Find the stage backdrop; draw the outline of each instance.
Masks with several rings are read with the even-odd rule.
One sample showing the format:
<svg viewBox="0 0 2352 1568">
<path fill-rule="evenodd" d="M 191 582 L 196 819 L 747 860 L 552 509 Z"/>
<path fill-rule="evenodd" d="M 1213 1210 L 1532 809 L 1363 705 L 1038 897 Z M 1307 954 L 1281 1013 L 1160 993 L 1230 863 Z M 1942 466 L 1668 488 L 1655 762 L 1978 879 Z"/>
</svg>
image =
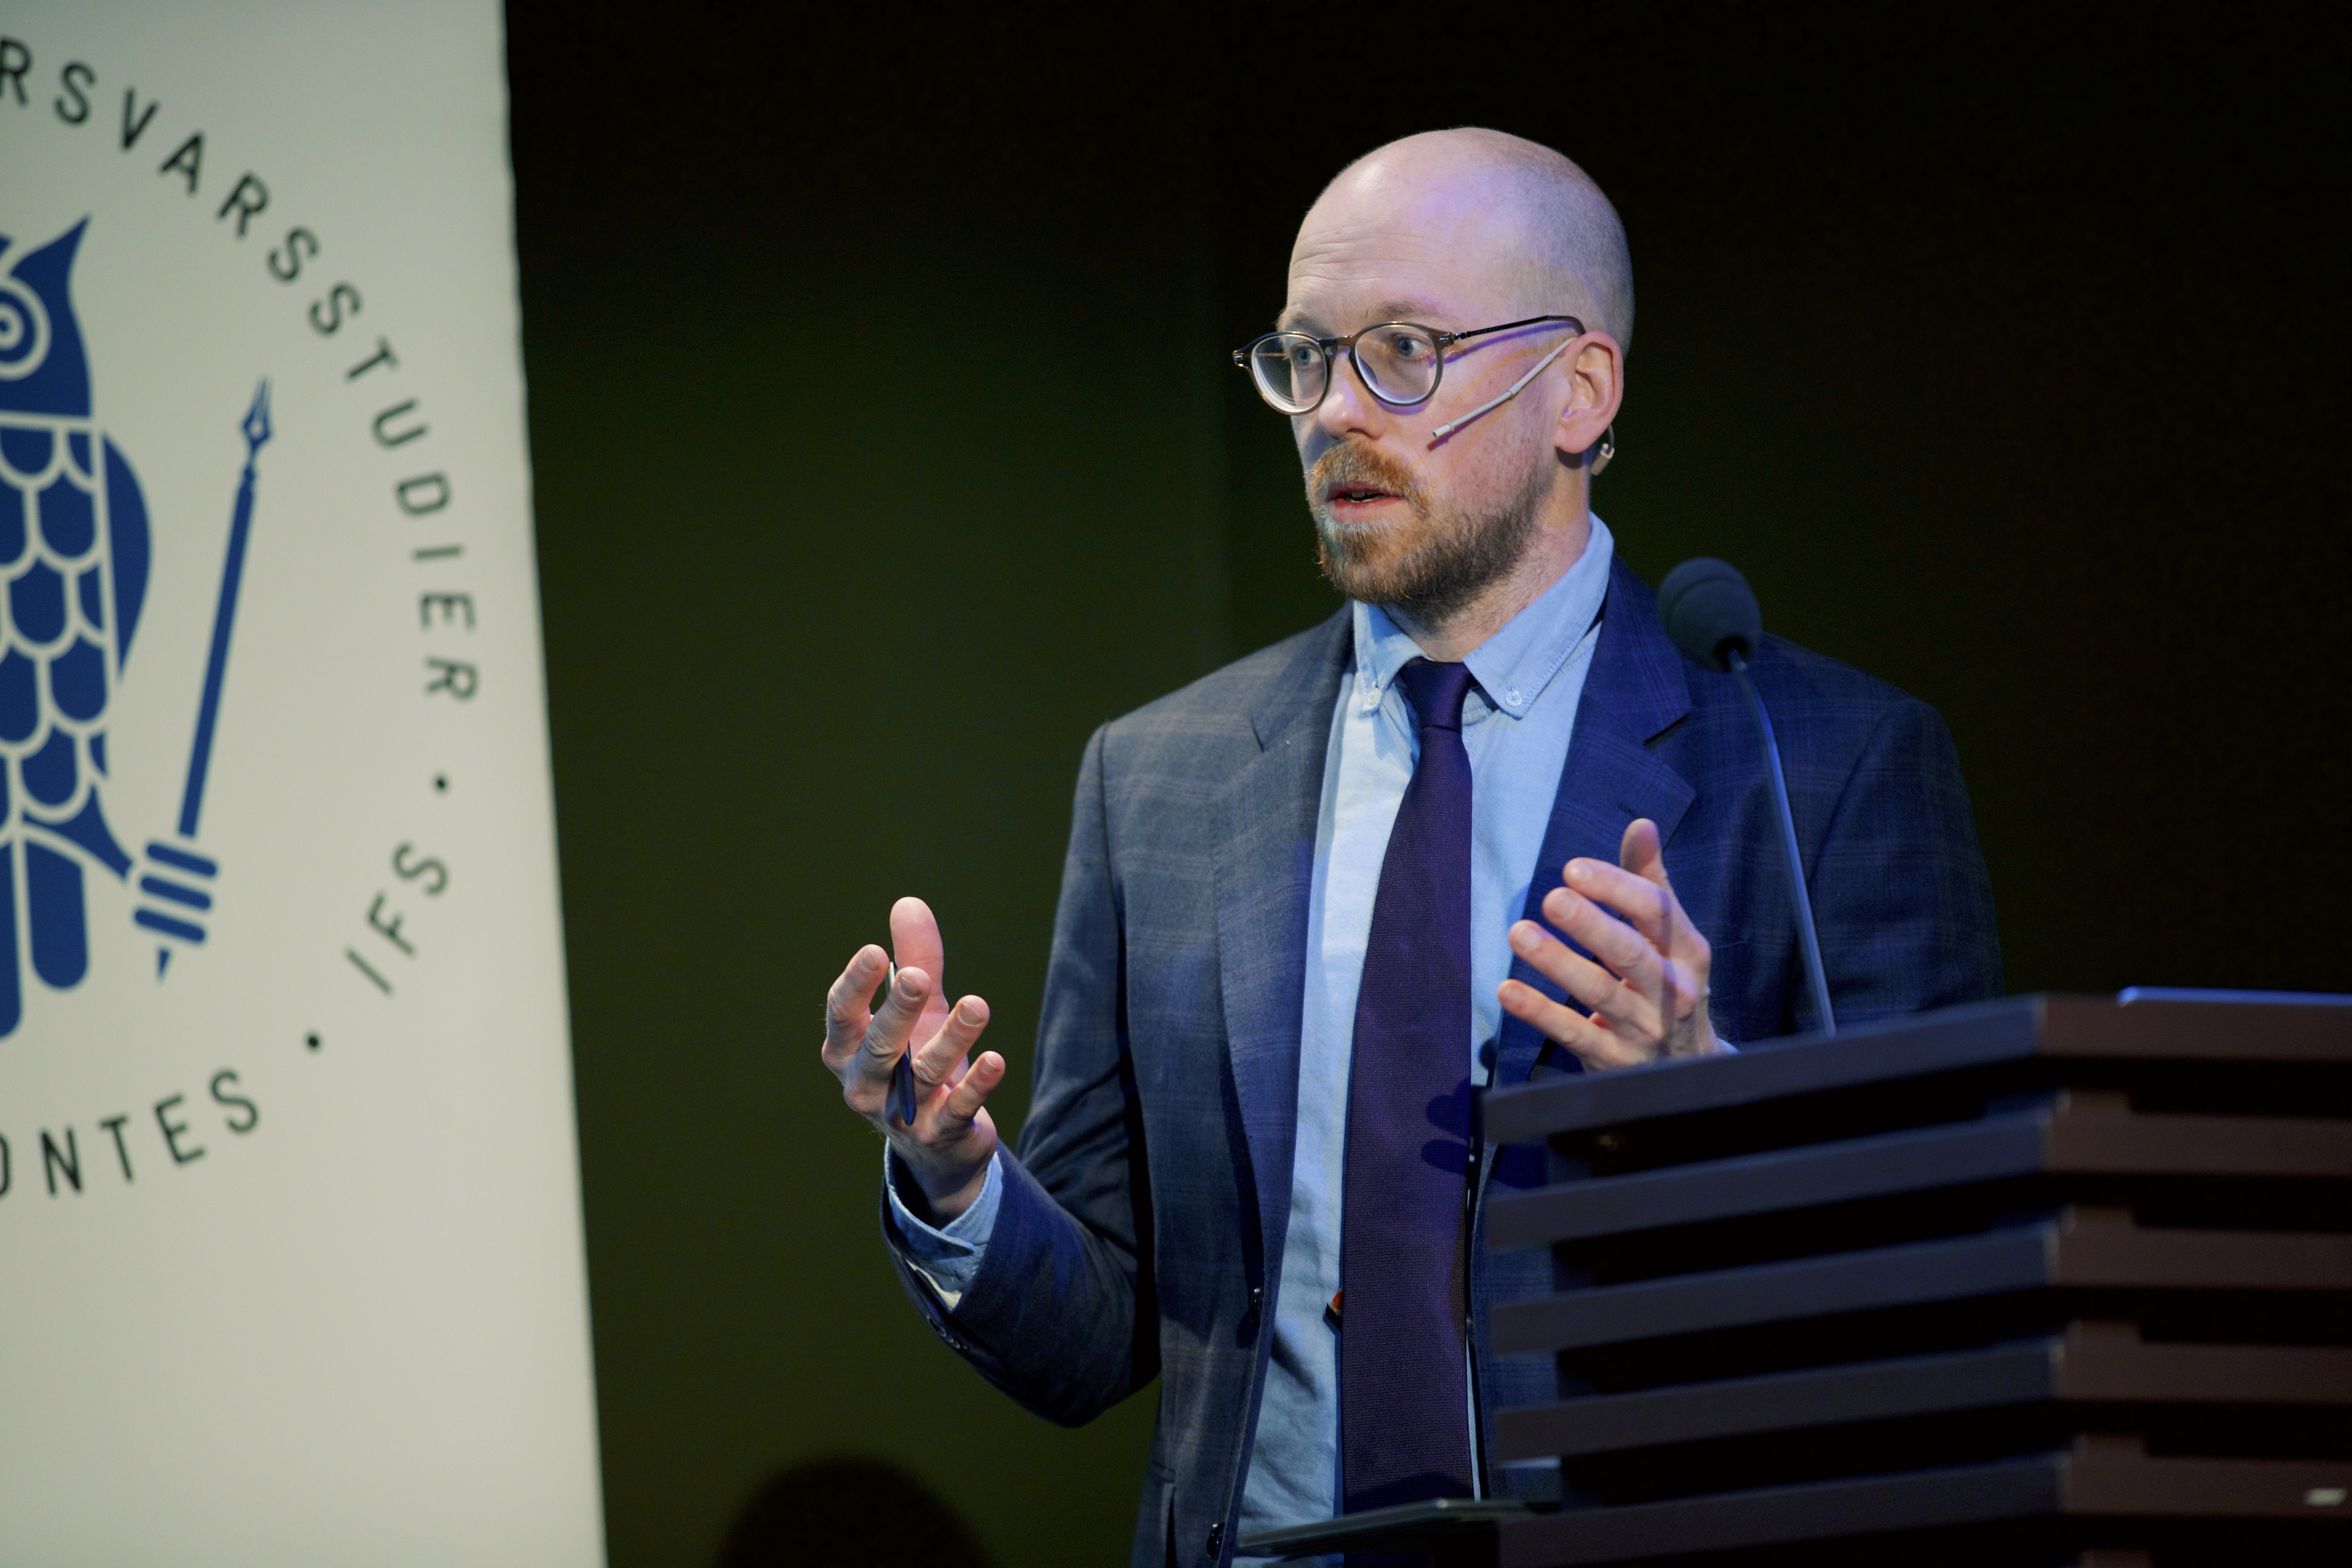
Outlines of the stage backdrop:
<svg viewBox="0 0 2352 1568">
<path fill-rule="evenodd" d="M 595 1441 L 518 330 L 499 7 L 491 0 L 380 6 L 74 0 L 0 7 L 0 1559 L 9 1563 L 595 1563 L 601 1557 Z M 629 353 L 629 300 L 612 309 L 613 351 Z"/>
</svg>

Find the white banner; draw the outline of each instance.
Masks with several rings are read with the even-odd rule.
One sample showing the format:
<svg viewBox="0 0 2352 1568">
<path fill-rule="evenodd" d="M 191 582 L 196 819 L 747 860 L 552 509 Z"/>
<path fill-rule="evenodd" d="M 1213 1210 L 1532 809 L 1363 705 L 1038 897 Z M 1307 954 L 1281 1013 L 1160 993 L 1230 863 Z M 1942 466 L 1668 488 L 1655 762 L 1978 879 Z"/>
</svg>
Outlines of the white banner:
<svg viewBox="0 0 2352 1568">
<path fill-rule="evenodd" d="M 602 1554 L 593 1411 L 520 371 L 499 9 L 494 0 L 383 5 L 75 1 L 0 5 L 0 1562 L 39 1563 L 597 1563 Z"/>
</svg>

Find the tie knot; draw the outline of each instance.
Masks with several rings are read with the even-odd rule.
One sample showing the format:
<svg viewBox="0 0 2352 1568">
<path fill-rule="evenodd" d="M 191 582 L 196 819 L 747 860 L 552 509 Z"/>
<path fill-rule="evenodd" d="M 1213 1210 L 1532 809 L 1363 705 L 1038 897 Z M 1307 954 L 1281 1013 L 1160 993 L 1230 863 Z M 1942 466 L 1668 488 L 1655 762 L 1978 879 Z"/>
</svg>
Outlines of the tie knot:
<svg viewBox="0 0 2352 1568">
<path fill-rule="evenodd" d="M 1466 695 L 1476 683 L 1465 663 L 1435 663 L 1418 657 L 1407 662 L 1398 672 L 1397 682 L 1415 713 L 1420 726 L 1460 732 Z"/>
</svg>

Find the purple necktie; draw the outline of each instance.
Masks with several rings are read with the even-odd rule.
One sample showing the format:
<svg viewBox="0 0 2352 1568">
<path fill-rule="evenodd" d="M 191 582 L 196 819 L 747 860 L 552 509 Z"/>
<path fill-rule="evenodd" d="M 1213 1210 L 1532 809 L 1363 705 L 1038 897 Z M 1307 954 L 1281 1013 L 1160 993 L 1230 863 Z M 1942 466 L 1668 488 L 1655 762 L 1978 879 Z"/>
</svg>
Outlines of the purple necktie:
<svg viewBox="0 0 2352 1568">
<path fill-rule="evenodd" d="M 1461 732 L 1463 707 L 1474 679 L 1465 665 L 1412 659 L 1396 679 L 1419 721 L 1419 758 L 1389 838 L 1377 891 L 1355 1018 L 1345 1143 L 1339 1350 L 1344 1512 L 1472 1492 L 1461 1290 L 1465 1173 L 1458 1098 L 1466 1086 L 1472 1025 L 1470 943 L 1472 773 Z"/>
</svg>

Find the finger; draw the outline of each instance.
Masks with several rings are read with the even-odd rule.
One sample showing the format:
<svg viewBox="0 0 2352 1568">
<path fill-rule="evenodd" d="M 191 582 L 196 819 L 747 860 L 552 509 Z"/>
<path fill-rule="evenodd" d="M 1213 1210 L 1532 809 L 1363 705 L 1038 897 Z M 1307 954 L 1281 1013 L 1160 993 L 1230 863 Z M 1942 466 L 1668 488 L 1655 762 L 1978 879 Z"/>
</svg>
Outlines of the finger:
<svg viewBox="0 0 2352 1568">
<path fill-rule="evenodd" d="M 946 1012 L 943 940 L 934 913 L 923 900 L 909 896 L 895 901 L 889 916 L 893 961 L 902 970 L 913 966 L 925 972 L 934 987 L 918 1038 L 926 1039 L 942 1024 Z"/>
<path fill-rule="evenodd" d="M 1647 932 L 1660 952 L 1687 965 L 1706 966 L 1709 946 L 1689 918 L 1672 885 L 1664 862 L 1662 846 L 1655 822 L 1642 817 L 1629 825 L 1621 843 L 1620 867 L 1661 889 L 1662 929 Z"/>
<path fill-rule="evenodd" d="M 1637 818 L 1629 824 L 1622 838 L 1618 863 L 1621 868 L 1663 888 L 1668 885 L 1656 823 L 1647 818 Z"/>
<path fill-rule="evenodd" d="M 1496 993 L 1505 1011 L 1532 1026 L 1548 1037 L 1572 1051 L 1590 1068 L 1603 1068 L 1629 1066 L 1650 1059 L 1649 1054 L 1602 1025 L 1578 1013 L 1519 981 L 1504 981 Z"/>
<path fill-rule="evenodd" d="M 1615 887 L 1636 908 L 1644 897 L 1654 896 L 1658 938 L 1646 931 L 1634 933 L 1642 950 L 1629 950 L 1623 934 L 1632 931 L 1568 889 L 1556 889 L 1542 905 L 1545 916 L 1619 970 L 1644 998 L 1638 1007 L 1622 999 L 1598 998 L 1572 988 L 1570 993 L 1605 1011 L 1612 1020 L 1671 1054 L 1689 1054 L 1712 1028 L 1703 1010 L 1712 957 L 1709 946 L 1685 913 L 1670 887 L 1640 876 L 1633 885 L 1647 893 Z M 1625 841 L 1629 858 L 1664 876 L 1653 844 L 1644 846 L 1631 829 Z M 1592 887 L 1603 881 L 1596 862 L 1580 861 L 1570 865 L 1571 878 Z M 1619 867 L 1613 876 L 1633 879 L 1636 874 Z"/>
<path fill-rule="evenodd" d="M 1659 889 L 1659 928 L 1646 931 L 1660 952 L 1687 963 L 1695 958 L 1704 962 L 1706 944 L 1687 915 L 1673 888 L 1664 860 L 1662 845 L 1655 822 L 1641 817 L 1629 825 L 1621 843 L 1620 868 Z"/>
<path fill-rule="evenodd" d="M 1667 952 L 1675 944 L 1675 890 L 1605 860 L 1570 860 L 1561 869 L 1561 881 L 1579 898 L 1586 898 L 1614 912 L 1658 952 Z"/>
<path fill-rule="evenodd" d="M 1535 921 L 1517 921 L 1507 933 L 1515 952 L 1627 1037 L 1644 1041 L 1656 1037 L 1659 1011 L 1656 998 L 1633 983 L 1630 975 L 1623 978 L 1558 941 Z M 1595 910 L 1599 919 L 1612 926 L 1621 924 Z M 1639 968 L 1628 960 L 1628 969 Z"/>
<path fill-rule="evenodd" d="M 940 1110 L 943 1130 L 954 1131 L 968 1127 L 981 1115 L 989 1094 L 1003 1080 L 1007 1071 L 1005 1061 L 997 1052 L 982 1052 L 946 1097 Z"/>
<path fill-rule="evenodd" d="M 1656 879 L 1632 869 L 1589 858 L 1577 858 L 1564 867 L 1564 882 L 1575 892 L 1606 906 L 1627 919 L 1654 947 L 1664 952 L 1672 945 L 1675 905 L 1671 890 L 1664 882 L 1662 860 L 1656 863 Z M 1629 828 L 1627 837 L 1631 842 L 1635 829 Z"/>
<path fill-rule="evenodd" d="M 1545 919 L 1646 996 L 1655 999 L 1659 995 L 1663 957 L 1644 932 L 1612 914 L 1603 905 L 1565 887 L 1548 893 L 1541 908 Z M 1611 868 L 1613 875 L 1625 875 Z"/>
<path fill-rule="evenodd" d="M 858 950 L 827 993 L 826 1032 L 822 1056 L 828 1068 L 838 1073 L 862 1041 L 871 1020 L 870 1003 L 877 985 L 887 969 L 887 957 L 880 947 L 869 944 Z"/>
<path fill-rule="evenodd" d="M 883 1005 L 874 1016 L 851 1068 L 855 1089 L 861 1089 L 868 1099 L 886 1093 L 918 1020 L 932 997 L 933 987 L 928 975 L 919 968 L 901 968 L 888 989 Z M 860 1100 L 860 1110 L 874 1110 Z"/>
<path fill-rule="evenodd" d="M 957 1082 L 961 1064 L 987 1026 L 991 1013 L 985 1001 L 976 995 L 962 998 L 949 1015 L 946 1024 L 929 1039 L 916 1048 L 911 1068 L 919 1087 L 919 1100 L 926 1102 L 940 1085 Z"/>
</svg>

